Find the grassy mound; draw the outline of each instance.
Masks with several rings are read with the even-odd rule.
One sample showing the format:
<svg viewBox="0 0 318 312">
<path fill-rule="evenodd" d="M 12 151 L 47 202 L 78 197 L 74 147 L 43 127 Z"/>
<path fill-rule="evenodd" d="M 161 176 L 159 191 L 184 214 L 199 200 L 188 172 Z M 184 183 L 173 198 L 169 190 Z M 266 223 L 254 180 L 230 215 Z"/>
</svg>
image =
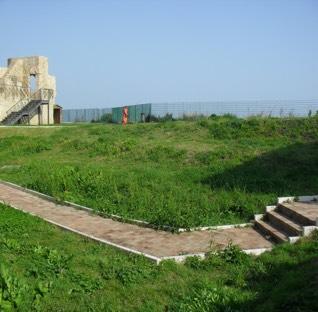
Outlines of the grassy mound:
<svg viewBox="0 0 318 312">
<path fill-rule="evenodd" d="M 318 177 L 318 117 L 304 118 L 254 118 L 242 119 L 231 116 L 205 118 L 195 121 L 174 121 L 160 123 L 138 124 L 125 126 L 96 124 L 54 128 L 27 129 L 23 128 L 4 128 L 0 130 L 0 178 L 15 182 L 38 191 L 63 199 L 86 205 L 107 213 L 119 214 L 125 217 L 145 220 L 157 225 L 168 225 L 176 227 L 186 227 L 236 223 L 249 221 L 255 213 L 263 211 L 266 205 L 273 204 L 278 196 L 313 194 L 317 193 Z"/>
</svg>

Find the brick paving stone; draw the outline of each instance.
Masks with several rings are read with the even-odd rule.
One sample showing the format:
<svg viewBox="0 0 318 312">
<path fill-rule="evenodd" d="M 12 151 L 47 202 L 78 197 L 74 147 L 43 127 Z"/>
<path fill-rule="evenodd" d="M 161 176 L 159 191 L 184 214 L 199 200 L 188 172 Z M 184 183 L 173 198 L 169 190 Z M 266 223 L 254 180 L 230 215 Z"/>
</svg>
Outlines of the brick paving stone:
<svg viewBox="0 0 318 312">
<path fill-rule="evenodd" d="M 96 215 L 88 211 L 76 209 L 69 206 L 60 205 L 27 192 L 7 185 L 0 182 L 0 201 L 26 212 L 30 213 L 39 217 L 72 229 L 111 243 L 160 258 L 188 254 L 196 254 L 208 252 L 213 245 L 221 249 L 230 242 L 245 250 L 249 249 L 268 248 L 272 248 L 272 243 L 251 227 L 204 231 L 186 232 L 175 234 L 169 232 L 142 227 L 136 225 L 124 223 Z"/>
</svg>

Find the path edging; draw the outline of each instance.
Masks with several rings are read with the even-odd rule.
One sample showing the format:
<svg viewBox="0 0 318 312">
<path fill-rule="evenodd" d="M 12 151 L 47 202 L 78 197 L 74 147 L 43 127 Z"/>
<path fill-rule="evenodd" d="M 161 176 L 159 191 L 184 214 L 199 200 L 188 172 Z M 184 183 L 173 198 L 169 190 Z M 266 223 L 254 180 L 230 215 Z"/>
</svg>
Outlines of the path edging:
<svg viewBox="0 0 318 312">
<path fill-rule="evenodd" d="M 159 264 L 161 260 L 162 262 L 162 258 L 158 257 L 145 253 L 141 252 L 137 250 L 133 249 L 114 243 L 107 240 L 101 239 L 92 235 L 76 230 L 72 228 L 51 220 L 47 218 L 40 217 L 36 214 L 24 210 L 4 201 L 0 200 L 0 204 L 1 203 L 14 209 L 23 212 L 23 213 L 31 215 L 46 221 L 56 226 L 66 230 L 80 235 L 105 244 L 120 249 L 120 250 L 132 253 L 139 255 L 141 255 Z"/>
<path fill-rule="evenodd" d="M 103 243 L 110 246 L 118 249 L 125 252 L 132 253 L 137 255 L 142 256 L 154 262 L 158 265 L 163 261 L 169 260 L 173 260 L 179 263 L 184 262 L 186 258 L 191 257 L 199 257 L 200 259 L 204 259 L 208 253 L 201 253 L 187 254 L 172 256 L 167 256 L 159 257 L 155 256 L 127 247 L 111 242 L 108 240 L 102 239 L 97 237 L 61 224 L 51 220 L 47 218 L 40 217 L 33 213 L 24 210 L 4 201 L 0 200 L 0 204 L 1 203 L 14 209 L 30 215 L 34 216 L 54 225 L 60 228 L 77 234 L 98 242 Z M 248 254 L 257 256 L 264 252 L 271 250 L 273 248 L 257 248 L 253 249 L 242 249 L 242 251 Z"/>
<path fill-rule="evenodd" d="M 201 258 L 205 258 L 209 252 L 174 255 L 172 256 L 164 256 L 160 257 L 156 256 L 140 251 L 136 249 L 130 248 L 95 236 L 75 229 L 57 222 L 45 217 L 41 217 L 35 213 L 17 207 L 9 202 L 3 201 L 5 200 L 0 200 L 0 202 L 6 205 L 22 212 L 36 217 L 44 220 L 56 226 L 68 231 L 78 234 L 82 236 L 105 244 L 116 248 L 123 251 L 143 256 L 148 259 L 158 264 L 162 261 L 167 260 L 173 260 L 177 262 L 183 262 L 186 258 L 195 256 Z M 57 201 L 46 195 L 35 191 L 29 190 L 9 182 L 7 183 L 2 183 L 13 188 L 18 189 L 30 194 L 35 195 L 51 202 L 57 203 Z M 247 249 L 249 250 L 242 249 L 243 252 L 250 254 L 259 255 L 260 253 L 272 249 L 270 248 L 257 248 L 253 249 Z M 91 214 L 92 209 L 86 208 L 87 212 Z"/>
<path fill-rule="evenodd" d="M 47 200 L 52 202 L 56 204 L 72 207 L 76 209 L 89 211 L 91 213 L 95 214 L 115 220 L 124 223 L 132 224 L 156 230 L 161 230 L 169 232 L 178 233 L 200 231 L 218 230 L 236 228 L 246 227 L 253 226 L 251 222 L 247 223 L 237 224 L 222 225 L 212 226 L 207 226 L 188 228 L 175 228 L 167 225 L 161 226 L 157 226 L 146 221 L 139 220 L 135 219 L 126 218 L 118 215 L 110 214 L 93 209 L 82 205 L 67 201 L 60 201 L 49 195 L 23 187 L 17 184 L 0 179 L 0 183 L 2 183 L 8 186 L 18 189 Z"/>
</svg>

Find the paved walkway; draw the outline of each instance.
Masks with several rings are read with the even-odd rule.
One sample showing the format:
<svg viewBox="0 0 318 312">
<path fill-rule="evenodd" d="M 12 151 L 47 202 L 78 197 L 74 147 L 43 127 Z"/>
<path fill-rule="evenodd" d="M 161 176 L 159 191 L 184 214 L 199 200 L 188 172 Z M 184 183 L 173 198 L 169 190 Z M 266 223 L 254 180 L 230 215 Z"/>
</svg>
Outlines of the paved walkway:
<svg viewBox="0 0 318 312">
<path fill-rule="evenodd" d="M 57 225 L 67 229 L 123 249 L 128 249 L 133 252 L 142 253 L 158 262 L 165 257 L 172 257 L 189 254 L 201 254 L 209 251 L 212 245 L 221 248 L 227 245 L 230 241 L 245 250 L 264 248 L 271 248 L 272 244 L 256 231 L 252 228 L 234 228 L 223 230 L 199 231 L 174 234 L 169 232 L 161 231 L 130 224 L 123 223 L 99 216 L 84 210 L 80 210 L 69 206 L 58 205 L 50 201 L 0 182 L 0 201 L 10 205 L 15 208 L 35 215 Z"/>
</svg>

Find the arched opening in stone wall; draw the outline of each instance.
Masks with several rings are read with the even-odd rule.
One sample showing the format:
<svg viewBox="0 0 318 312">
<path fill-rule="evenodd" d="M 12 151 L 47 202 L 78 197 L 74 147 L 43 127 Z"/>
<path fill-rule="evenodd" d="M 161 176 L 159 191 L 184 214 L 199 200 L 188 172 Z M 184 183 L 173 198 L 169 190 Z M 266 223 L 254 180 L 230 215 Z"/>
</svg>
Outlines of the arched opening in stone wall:
<svg viewBox="0 0 318 312">
<path fill-rule="evenodd" d="M 32 95 L 37 89 L 37 75 L 33 74 L 32 73 L 29 77 L 29 88 Z"/>
</svg>

